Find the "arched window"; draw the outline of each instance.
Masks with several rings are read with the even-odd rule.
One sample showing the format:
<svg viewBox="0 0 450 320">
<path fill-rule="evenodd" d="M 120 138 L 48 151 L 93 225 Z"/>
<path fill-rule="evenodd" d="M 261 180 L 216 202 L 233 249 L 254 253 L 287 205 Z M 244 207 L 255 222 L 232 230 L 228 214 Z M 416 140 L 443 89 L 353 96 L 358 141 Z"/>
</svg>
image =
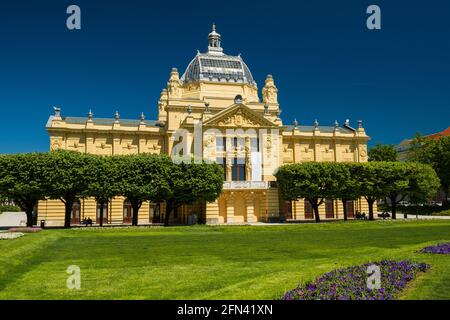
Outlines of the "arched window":
<svg viewBox="0 0 450 320">
<path fill-rule="evenodd" d="M 108 222 L 108 203 L 105 203 L 103 207 L 103 224 L 107 224 Z M 100 224 L 101 208 L 100 202 L 99 204 L 97 201 L 96 216 L 96 223 L 99 224 Z"/>
<path fill-rule="evenodd" d="M 73 204 L 72 209 L 71 220 L 71 224 L 79 224 L 80 222 L 80 221 L 81 204 L 79 200 L 76 200 Z"/>
<path fill-rule="evenodd" d="M 133 209 L 131 203 L 127 198 L 124 202 L 123 207 L 123 223 L 131 223 L 132 221 L 133 213 Z"/>
<path fill-rule="evenodd" d="M 313 219 L 313 209 L 310 202 L 309 201 L 305 199 L 304 202 L 305 215 L 305 219 Z"/>
<path fill-rule="evenodd" d="M 334 218 L 334 201 L 331 199 L 326 199 L 325 203 L 326 217 L 327 218 Z"/>
</svg>

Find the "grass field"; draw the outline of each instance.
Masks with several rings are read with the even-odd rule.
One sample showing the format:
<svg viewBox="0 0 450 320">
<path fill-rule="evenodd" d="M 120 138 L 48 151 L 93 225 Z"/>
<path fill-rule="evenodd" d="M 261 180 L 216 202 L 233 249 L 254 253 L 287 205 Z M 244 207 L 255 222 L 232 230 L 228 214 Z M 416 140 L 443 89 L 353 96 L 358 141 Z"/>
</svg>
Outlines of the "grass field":
<svg viewBox="0 0 450 320">
<path fill-rule="evenodd" d="M 210 227 L 206 226 L 184 227 L 122 228 L 55 230 L 46 230 L 17 239 L 0 241 L 0 299 L 272 299 L 277 298 L 300 282 L 310 280 L 335 268 L 384 259 L 407 259 L 432 264 L 431 270 L 420 276 L 401 298 L 412 299 L 450 299 L 450 255 L 436 255 L 417 253 L 423 246 L 450 240 L 450 221 L 398 221 L 356 222 L 271 226 L 224 226 Z M 69 290 L 66 286 L 67 275 L 66 270 L 70 265 L 78 265 L 81 269 L 81 290 Z"/>
</svg>

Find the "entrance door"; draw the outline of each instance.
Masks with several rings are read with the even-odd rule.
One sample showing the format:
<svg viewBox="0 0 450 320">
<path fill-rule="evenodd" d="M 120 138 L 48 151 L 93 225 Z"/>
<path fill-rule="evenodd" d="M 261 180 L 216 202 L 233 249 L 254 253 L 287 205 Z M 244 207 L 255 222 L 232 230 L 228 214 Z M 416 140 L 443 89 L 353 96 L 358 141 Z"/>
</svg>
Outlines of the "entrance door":
<svg viewBox="0 0 450 320">
<path fill-rule="evenodd" d="M 149 221 L 151 223 L 160 223 L 160 204 L 150 204 Z"/>
<path fill-rule="evenodd" d="M 133 209 L 130 201 L 128 199 L 124 201 L 123 210 L 123 223 L 132 223 L 133 211 Z"/>
<path fill-rule="evenodd" d="M 355 211 L 354 205 L 354 201 L 350 200 L 346 202 L 347 213 L 347 217 L 350 218 L 354 218 L 354 213 L 355 215 L 354 209 Z"/>
<path fill-rule="evenodd" d="M 313 209 L 310 202 L 308 200 L 304 200 L 305 215 L 305 219 L 312 219 L 314 218 L 313 213 Z"/>
<path fill-rule="evenodd" d="M 326 199 L 325 203 L 326 209 L 326 218 L 330 219 L 334 218 L 334 201 L 331 199 Z"/>
<path fill-rule="evenodd" d="M 80 220 L 81 204 L 79 200 L 76 200 L 73 204 L 72 209 L 71 220 L 71 224 L 80 224 Z"/>
<path fill-rule="evenodd" d="M 284 203 L 284 207 L 285 219 L 287 220 L 291 220 L 293 219 L 292 210 L 292 201 L 287 201 Z"/>
<path fill-rule="evenodd" d="M 107 224 L 108 222 L 108 203 L 105 203 L 103 209 L 103 224 Z M 96 223 L 99 224 L 100 224 L 100 215 L 101 217 L 100 203 L 97 203 L 96 216 Z"/>
</svg>

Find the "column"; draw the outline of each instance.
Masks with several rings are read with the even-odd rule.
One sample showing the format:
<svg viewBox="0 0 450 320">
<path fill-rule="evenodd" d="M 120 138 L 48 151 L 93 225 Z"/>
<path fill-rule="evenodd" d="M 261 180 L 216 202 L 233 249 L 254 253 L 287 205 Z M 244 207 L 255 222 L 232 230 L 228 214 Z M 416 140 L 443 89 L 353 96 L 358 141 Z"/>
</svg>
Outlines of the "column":
<svg viewBox="0 0 450 320">
<path fill-rule="evenodd" d="M 113 136 L 113 142 L 112 151 L 112 155 L 120 155 L 121 153 L 121 139 L 117 136 Z"/>
<path fill-rule="evenodd" d="M 234 196 L 232 192 L 227 198 L 226 201 L 226 215 L 227 215 L 226 219 L 226 223 L 233 223 L 234 221 Z"/>
<path fill-rule="evenodd" d="M 207 203 L 206 206 L 206 224 L 218 224 L 219 222 L 219 208 L 218 199 L 217 199 L 213 202 Z"/>
<path fill-rule="evenodd" d="M 245 222 L 252 223 L 257 222 L 256 216 L 254 214 L 254 192 L 251 192 L 247 195 L 246 200 L 247 219 L 247 221 Z"/>
</svg>

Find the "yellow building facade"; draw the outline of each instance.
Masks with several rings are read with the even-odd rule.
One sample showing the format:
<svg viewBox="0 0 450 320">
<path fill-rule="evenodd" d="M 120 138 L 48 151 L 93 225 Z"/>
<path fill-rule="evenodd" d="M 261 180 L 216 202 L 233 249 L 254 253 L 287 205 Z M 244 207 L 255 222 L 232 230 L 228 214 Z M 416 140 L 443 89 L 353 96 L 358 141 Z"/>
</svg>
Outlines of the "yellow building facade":
<svg viewBox="0 0 450 320">
<path fill-rule="evenodd" d="M 202 221 L 208 224 L 231 224 L 280 221 L 300 221 L 313 219 L 312 209 L 306 201 L 285 202 L 279 193 L 274 175 L 278 167 L 284 164 L 311 161 L 367 162 L 367 143 L 369 139 L 360 121 L 354 129 L 348 120 L 341 125 L 336 122 L 331 126 L 321 126 L 316 120 L 310 126 L 296 121 L 289 125 L 283 124 L 276 85 L 273 77 L 268 75 L 260 93 L 250 71 L 241 56 L 226 55 L 221 46 L 221 37 L 214 28 L 208 37 L 208 50 L 204 53 L 198 52 L 181 76 L 176 68 L 171 70 L 166 88 L 161 92 L 157 105 L 158 115 L 157 120 L 147 120 L 143 114 L 136 120 L 122 119 L 117 111 L 112 119 L 95 118 L 91 111 L 86 117 L 68 117 L 61 115 L 61 108 L 55 108 L 55 112 L 49 119 L 46 127 L 49 134 L 51 150 L 64 149 L 107 156 L 143 153 L 168 154 L 176 159 L 181 156 L 220 163 L 224 167 L 225 177 L 224 190 L 217 201 L 186 206 L 175 212 L 172 223 L 187 224 Z M 104 224 L 126 224 L 131 222 L 132 208 L 126 199 L 118 197 L 109 204 L 104 213 Z M 64 222 L 64 206 L 59 200 L 40 201 L 38 208 L 38 220 L 45 220 L 47 226 L 61 226 Z M 89 216 L 94 222 L 98 222 L 99 208 L 94 199 L 81 199 L 74 206 L 71 223 L 76 224 Z M 164 204 L 145 203 L 139 211 L 139 224 L 151 224 L 160 222 L 164 213 Z M 320 208 L 321 219 L 341 219 L 343 210 L 341 202 L 328 199 Z M 365 200 L 346 203 L 351 216 L 355 211 L 368 212 Z"/>
</svg>

